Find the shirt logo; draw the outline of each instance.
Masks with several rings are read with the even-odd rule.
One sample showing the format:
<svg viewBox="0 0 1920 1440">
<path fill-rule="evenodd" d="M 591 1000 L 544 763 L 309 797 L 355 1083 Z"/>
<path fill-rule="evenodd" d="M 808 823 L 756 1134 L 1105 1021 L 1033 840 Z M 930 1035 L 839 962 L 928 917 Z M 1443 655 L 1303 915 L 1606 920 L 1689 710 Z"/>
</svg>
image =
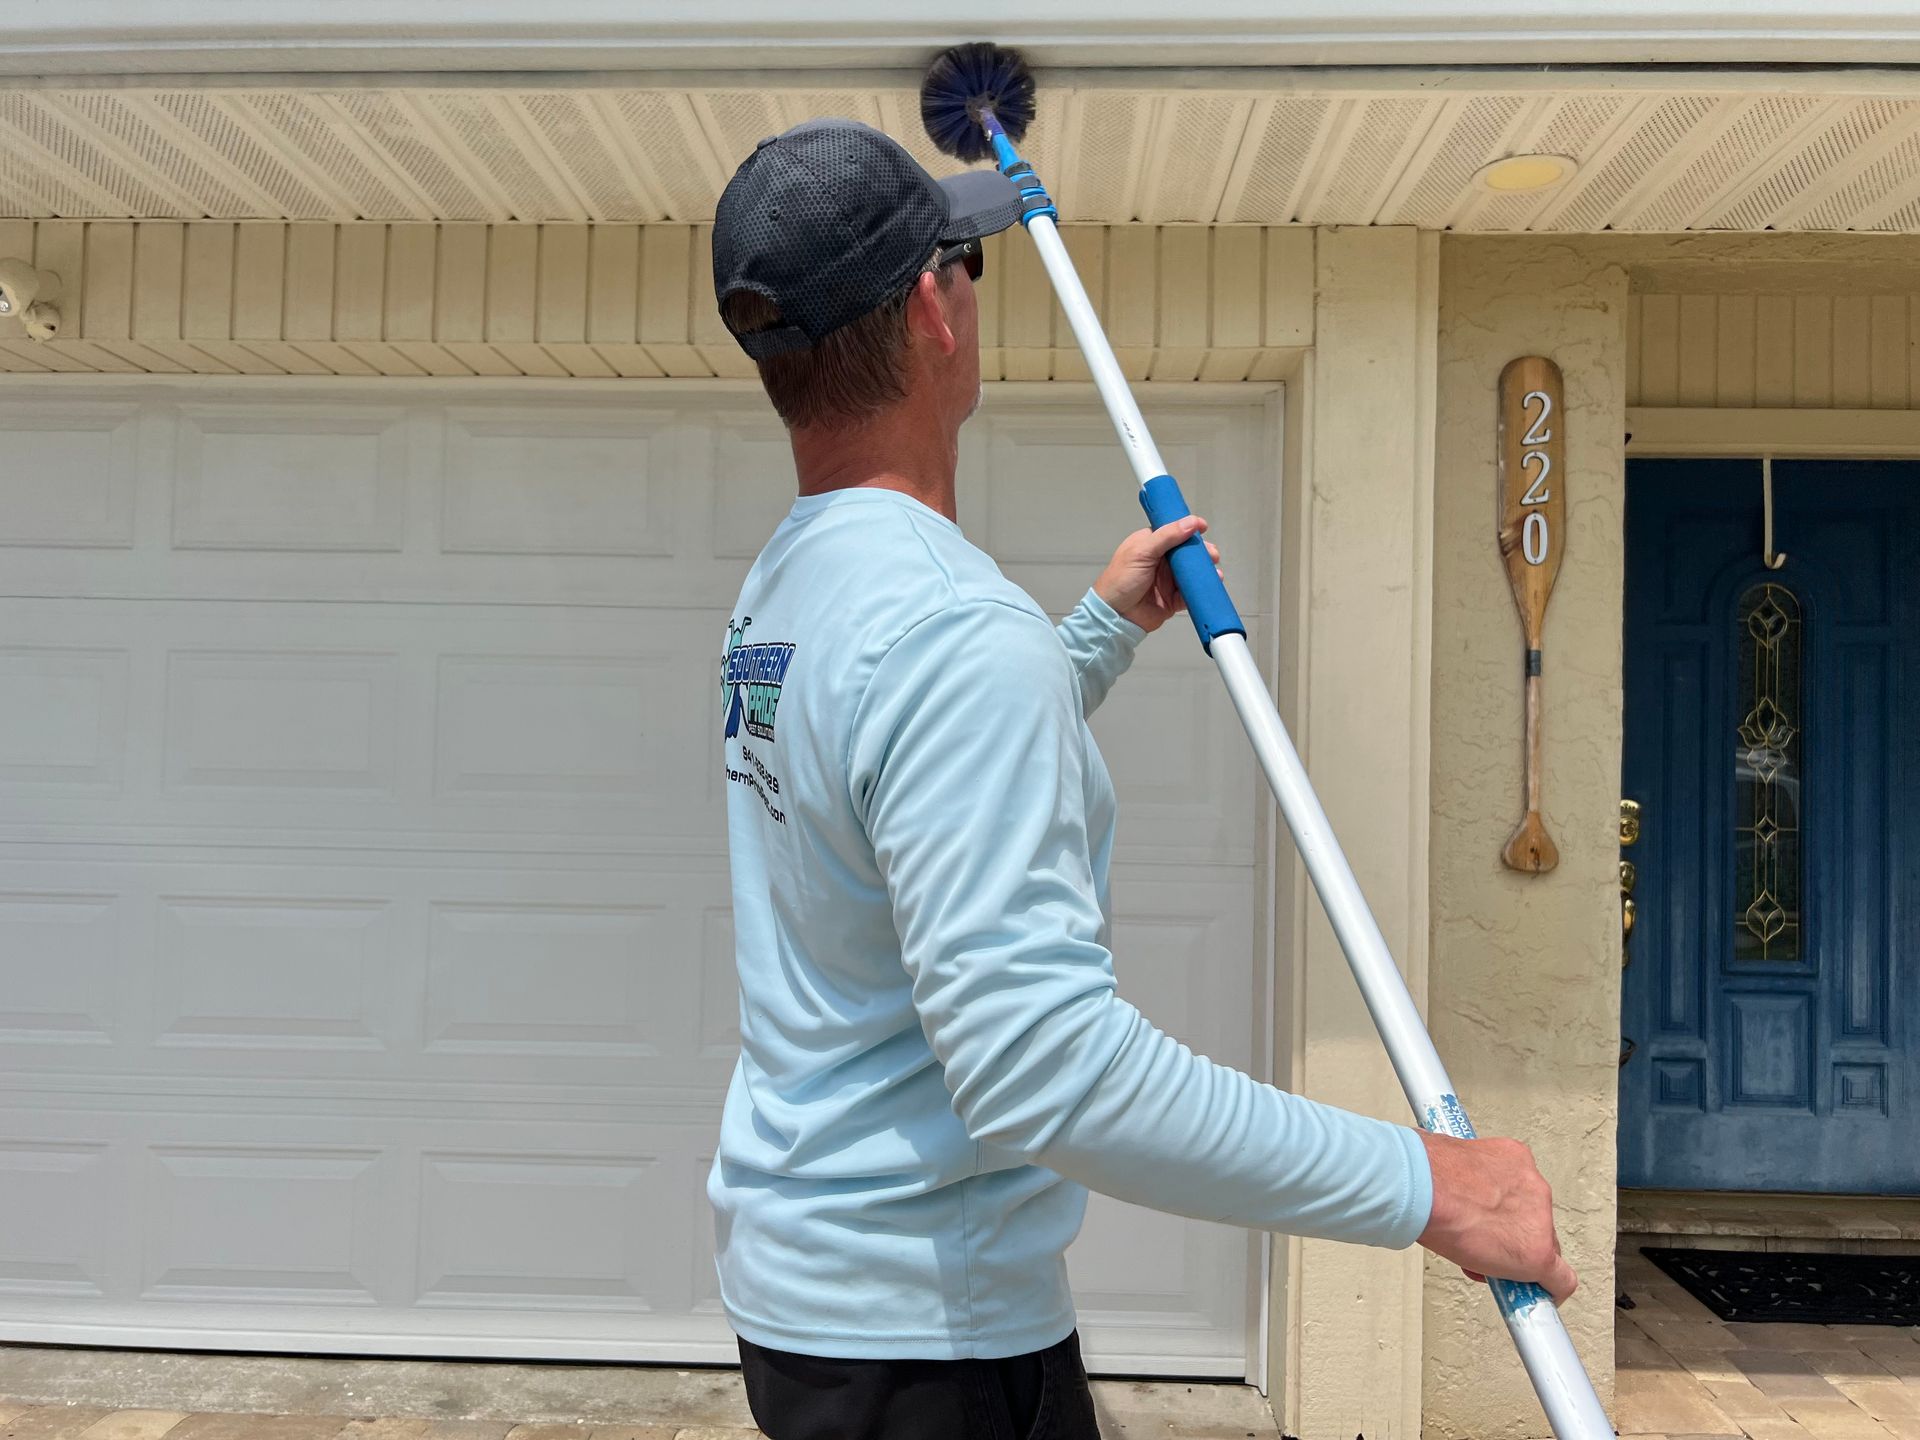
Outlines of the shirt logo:
<svg viewBox="0 0 1920 1440">
<path fill-rule="evenodd" d="M 727 642 L 720 661 L 721 700 L 725 713 L 724 737 L 735 738 L 743 723 L 749 734 L 770 741 L 775 739 L 774 726 L 783 680 L 795 652 L 795 644 L 788 642 L 744 644 L 744 634 L 753 621 L 744 616 L 737 625 L 729 619 Z"/>
</svg>

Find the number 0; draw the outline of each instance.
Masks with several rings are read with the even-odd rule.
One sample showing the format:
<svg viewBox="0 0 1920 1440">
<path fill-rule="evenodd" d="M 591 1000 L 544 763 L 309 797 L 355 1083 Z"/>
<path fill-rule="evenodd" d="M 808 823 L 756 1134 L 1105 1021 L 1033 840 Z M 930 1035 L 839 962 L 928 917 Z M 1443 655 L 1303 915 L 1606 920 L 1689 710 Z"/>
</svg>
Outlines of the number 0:
<svg viewBox="0 0 1920 1440">
<path fill-rule="evenodd" d="M 1523 555 L 1529 565 L 1542 565 L 1546 558 L 1549 536 L 1547 519 L 1544 513 L 1534 510 L 1527 515 L 1523 528 L 1522 541 Z"/>
</svg>

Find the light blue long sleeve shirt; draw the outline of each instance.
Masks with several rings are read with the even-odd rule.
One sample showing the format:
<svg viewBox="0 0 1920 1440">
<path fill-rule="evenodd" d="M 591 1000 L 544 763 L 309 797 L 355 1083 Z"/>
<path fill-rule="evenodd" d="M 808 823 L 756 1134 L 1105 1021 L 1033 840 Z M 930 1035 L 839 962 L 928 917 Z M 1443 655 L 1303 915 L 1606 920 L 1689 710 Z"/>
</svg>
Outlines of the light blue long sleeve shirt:
<svg viewBox="0 0 1920 1440">
<path fill-rule="evenodd" d="M 1309 1102 L 1191 1053 L 1119 996 L 1107 942 L 1116 796 L 1086 720 L 1128 665 L 1142 634 L 1090 592 L 1059 627 L 949 520 L 897 491 L 859 488 L 800 498 L 751 568 L 728 630 L 720 682 L 742 1041 L 710 1182 L 722 1294 L 735 1332 L 764 1347 L 837 1357 L 999 1358 L 1053 1345 L 1075 1327 L 1063 1253 L 1080 1227 L 1088 1187 L 1156 1209 L 1246 1226 L 1390 1247 L 1412 1244 L 1429 1219 L 1431 1174 L 1415 1131 Z"/>
</svg>

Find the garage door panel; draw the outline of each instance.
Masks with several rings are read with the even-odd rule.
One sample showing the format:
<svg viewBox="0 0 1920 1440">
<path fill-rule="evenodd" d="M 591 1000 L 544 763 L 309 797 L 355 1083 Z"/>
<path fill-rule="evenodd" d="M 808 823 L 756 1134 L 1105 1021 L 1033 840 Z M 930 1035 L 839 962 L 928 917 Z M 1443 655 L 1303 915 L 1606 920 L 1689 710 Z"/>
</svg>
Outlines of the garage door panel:
<svg viewBox="0 0 1920 1440">
<path fill-rule="evenodd" d="M 390 1046 L 391 1007 L 386 992 L 397 951 L 393 905 L 380 899 L 274 895 L 243 896 L 228 892 L 215 895 L 159 895 L 153 901 L 150 955 L 134 954 L 130 970 L 150 976 L 152 998 L 146 1025 L 153 1045 L 175 1049 L 276 1050 L 291 1052 L 382 1050 Z M 156 1065 L 198 1071 L 201 1063 L 185 1056 Z"/>
<path fill-rule="evenodd" d="M 27 485 L 0 479 L 0 828 L 0 1213 L 26 1222 L 0 1226 L 0 1339 L 354 1352 L 727 1362 L 735 1355 L 716 1290 L 705 1182 L 739 1034 L 714 662 L 743 571 L 791 502 L 789 449 L 761 399 L 741 389 L 283 385 L 250 390 L 199 381 L 67 390 L 43 381 L 10 387 L 0 426 L 31 426 L 50 464 Z M 1186 634 L 1149 644 L 1096 725 L 1120 798 L 1113 937 L 1123 992 L 1188 1045 L 1228 1063 L 1251 1063 L 1262 848 L 1259 787 L 1211 668 Z M 962 518 L 1056 612 L 1076 601 L 1121 534 L 1141 523 L 1104 419 L 1084 397 L 993 394 L 963 453 Z M 1091 1363 L 1131 1372 L 1240 1373 L 1245 1350 L 1250 1244 L 1240 1233 L 1095 1200 L 1072 1264 Z M 1269 506 L 1253 476 L 1257 405 L 1167 406 L 1167 452 L 1224 525 L 1261 534 Z M 1258 554 L 1235 568 L 1244 604 L 1263 592 Z"/>
<path fill-rule="evenodd" d="M 0 1229 L 0 1296 L 28 1294 L 93 1300 L 109 1293 L 114 1262 L 112 1241 L 124 1218 L 116 1198 L 127 1191 L 126 1153 L 100 1140 L 19 1139 L 10 1126 L 0 1144 L 0 1214 L 35 1217 L 32 1225 L 11 1224 Z"/>
<path fill-rule="evenodd" d="M 391 1183 L 382 1173 L 396 1157 L 376 1147 L 286 1143 L 248 1145 L 224 1141 L 218 1144 L 162 1143 L 146 1149 L 137 1214 L 128 1217 L 145 1232 L 138 1295 L 151 1300 L 276 1299 L 303 1305 L 378 1305 L 385 1231 Z"/>
<path fill-rule="evenodd" d="M 435 791 L 444 800 L 479 800 L 488 797 L 610 804 L 657 797 L 688 808 L 700 807 L 712 794 L 712 770 L 688 765 L 685 758 L 707 748 L 699 701 L 707 699 L 711 655 L 682 654 L 551 657 L 511 654 L 440 656 L 436 672 Z"/>
<path fill-rule="evenodd" d="M 1212 962 L 1215 956 L 1246 953 L 1253 948 L 1255 875 L 1250 870 L 1237 875 L 1182 872 L 1175 875 L 1143 864 L 1116 865 L 1112 877 L 1114 912 L 1110 939 L 1120 992 L 1160 1028 L 1221 1063 L 1243 1068 L 1251 1064 L 1255 1037 L 1247 1022 L 1245 994 L 1225 993 L 1226 982 L 1239 979 Z"/>
<path fill-rule="evenodd" d="M 1260 789 L 1254 762 L 1228 695 L 1183 618 L 1175 635 L 1143 646 L 1109 699 L 1093 716 L 1092 729 L 1113 777 L 1119 803 L 1115 856 L 1123 861 L 1251 867 L 1258 853 L 1257 810 L 1253 804 L 1221 805 L 1221 795 L 1253 797 Z"/>
<path fill-rule="evenodd" d="M 592 612 L 565 611 L 535 622 L 496 613 L 459 620 L 404 610 L 380 618 L 378 631 L 394 650 L 343 654 L 317 648 L 357 616 L 338 607 L 289 607 L 285 613 L 204 632 L 253 640 L 248 649 L 192 649 L 193 615 L 166 616 L 142 647 L 142 667 L 166 666 L 165 796 L 136 783 L 117 814 L 186 820 L 202 806 L 280 834 L 311 826 L 385 831 L 598 832 L 723 842 L 724 818 L 715 801 L 718 733 L 703 710 L 722 611 L 675 617 L 669 633 Z M 1093 727 L 1119 787 L 1121 853 L 1176 861 L 1251 864 L 1256 840 L 1253 806 L 1220 807 L 1216 795 L 1253 793 L 1255 775 L 1230 704 L 1197 646 L 1144 645 L 1114 702 L 1097 713 Z M 59 818 L 70 811 L 35 799 L 97 790 L 123 769 L 127 677 L 134 661 L 111 653 L 65 650 L 0 656 L 0 684 L 24 703 L 50 697 L 72 724 L 18 721 L 0 787 L 18 818 Z M 151 617 L 94 601 L 93 634 L 149 628 Z M 22 630 L 42 624 L 48 608 L 28 602 L 16 621 Z M 159 661 L 148 652 L 167 643 L 169 630 L 178 647 Z M 714 764 L 688 767 L 684 755 L 705 751 Z M 82 619 L 68 603 L 62 623 L 71 630 Z M 671 798 L 671 805 L 636 807 L 641 797 Z M 632 654 L 638 641 L 673 653 Z M 475 646 L 515 639 L 488 654 Z M 150 685 L 134 702 L 152 704 Z M 370 809 L 361 797 L 390 800 Z"/>
<path fill-rule="evenodd" d="M 793 457 L 784 426 L 763 406 L 750 411 L 723 410 L 713 418 L 713 479 L 710 508 L 712 527 L 711 555 L 717 560 L 737 562 L 742 574 L 794 503 Z"/>
<path fill-rule="evenodd" d="M 686 486 L 685 438 L 673 408 L 637 406 L 615 412 L 603 407 L 505 405 L 451 410 L 446 415 L 444 501 L 438 548 L 447 554 L 525 554 L 574 557 L 670 558 L 675 554 L 677 502 Z"/>
<path fill-rule="evenodd" d="M 647 906 L 531 901 L 432 905 L 422 1058 L 435 1069 L 471 1057 L 488 1057 L 487 1073 L 511 1076 L 516 1070 L 577 1084 L 662 1085 L 680 1093 L 705 1087 L 718 1099 L 731 1072 L 733 1056 L 723 1037 L 738 1027 L 734 978 L 704 961 L 712 951 L 710 923 L 723 876 L 694 889 L 685 875 L 649 884 L 622 881 L 624 893 L 655 891 L 656 903 Z"/>
<path fill-rule="evenodd" d="M 717 764 L 689 764 L 688 756 L 717 755 L 717 739 L 706 713 L 723 612 L 677 613 L 668 626 L 619 615 L 568 613 L 525 622 L 479 622 L 421 641 L 434 647 L 432 710 L 429 822 L 449 828 L 575 833 L 580 829 L 636 839 L 705 839 L 717 848 L 725 843 Z"/>
<path fill-rule="evenodd" d="M 233 610 L 184 602 L 0 600 L 0 630 L 78 642 L 0 651 L 0 697 L 15 703 L 14 718 L 0 720 L 0 837 L 14 824 L 91 822 L 108 815 L 118 826 L 236 826 L 264 844 L 320 829 L 336 837 L 385 835 L 598 836 L 724 850 L 718 727 L 711 723 L 713 667 L 727 612 L 675 612 L 670 623 L 642 622 L 629 613 L 556 607 L 349 606 L 290 603 Z"/>
<path fill-rule="evenodd" d="M 1109 1372 L 1147 1374 L 1169 1370 L 1232 1375 L 1242 1368 L 1248 1296 L 1245 1281 L 1255 1250 L 1248 1232 L 1096 1199 L 1068 1258 L 1083 1345 L 1092 1366 Z M 1168 1366 L 1174 1357 L 1184 1364 Z"/>
<path fill-rule="evenodd" d="M 29 505 L 0 507 L 0 542 L 22 546 L 7 558 L 14 594 L 75 594 L 75 559 L 57 544 L 132 546 L 122 553 L 84 556 L 85 594 L 456 603 L 565 604 L 727 610 L 751 557 L 791 503 L 790 450 L 761 399 L 734 391 L 679 405 L 372 406 L 380 420 L 352 420 L 356 407 L 278 402 L 279 418 L 254 416 L 255 405 L 188 405 L 194 421 L 178 418 L 179 402 L 35 402 L 38 425 L 84 437 L 117 414 L 126 436 L 52 447 Z M 1060 612 L 1077 600 L 1120 536 L 1144 523 L 1105 415 L 1032 397 L 996 398 L 963 435 L 961 521 L 1044 606 Z M 1166 460 L 1227 542 L 1238 604 L 1248 616 L 1265 614 L 1268 548 L 1247 542 L 1270 531 L 1270 487 L 1247 486 L 1262 422 L 1243 404 L 1148 406 Z M 99 492 L 102 463 L 126 472 L 107 497 L 50 499 Z M 135 489 L 163 522 L 130 530 Z M 202 425 L 223 440 L 209 451 Z"/>
<path fill-rule="evenodd" d="M 32 463 L 0 466 L 0 546 L 74 546 L 126 548 L 133 546 L 136 496 L 140 476 L 139 403 L 130 399 L 112 402 L 50 401 L 0 407 L 0 435 L 13 457 L 31 457 Z M 48 475 L 60 476 L 61 484 L 46 484 Z M 18 554 L 7 557 L 9 565 L 21 558 Z"/>
<path fill-rule="evenodd" d="M 183 405 L 176 416 L 170 538 L 174 549 L 395 552 L 405 549 L 412 437 L 405 409 L 397 406 L 278 403 L 263 399 L 243 405 Z"/>
<path fill-rule="evenodd" d="M 964 431 L 963 462 L 969 467 L 960 492 L 961 523 L 1001 564 L 1003 571 L 1055 614 L 1074 605 L 1106 562 L 1121 537 L 1145 524 L 1132 475 L 1104 412 L 1041 407 L 990 412 Z M 1251 538 L 1270 533 L 1268 495 L 1244 482 L 1250 468 L 1250 428 L 1244 406 L 1182 407 L 1153 408 L 1146 412 L 1165 461 L 1213 529 L 1224 540 L 1238 604 L 1246 615 L 1262 614 L 1268 587 L 1268 549 Z"/>
<path fill-rule="evenodd" d="M 16 798 L 65 795 L 98 798 L 117 794 L 124 775 L 132 654 L 123 648 L 23 644 L 0 648 L 0 790 Z M 17 636 L 45 634 L 20 627 L 5 632 Z"/>
<path fill-rule="evenodd" d="M 738 392 L 667 404 L 503 400 L 492 405 L 350 403 L 252 391 L 244 401 L 182 401 L 151 385 L 81 401 L 52 393 L 0 408 L 0 429 L 33 449 L 32 485 L 0 476 L 0 535 L 11 594 L 467 604 L 588 605 L 628 609 L 728 608 L 752 555 L 791 502 L 791 463 L 784 436 L 761 402 Z"/>
<path fill-rule="evenodd" d="M 227 861 L 8 863 L 9 891 L 0 895 L 0 1021 L 11 1079 L 189 1080 L 218 1095 L 281 1079 L 350 1107 L 376 1082 L 388 1096 L 432 1096 L 448 1085 L 487 1085 L 486 1101 L 531 1085 L 627 1104 L 649 1095 L 717 1108 L 731 1071 L 738 1031 L 725 860 L 652 869 L 631 860 L 569 858 L 562 868 L 456 867 L 442 856 L 383 866 L 313 865 L 291 855 L 277 865 Z M 64 888 L 83 878 L 94 894 Z"/>
<path fill-rule="evenodd" d="M 11 1214 L 48 1214 L 50 1224 L 8 1228 L 0 1240 L 0 1296 L 159 1302 L 160 1316 L 186 1304 L 437 1310 L 448 1334 L 465 1331 L 465 1311 L 603 1314 L 691 1314 L 711 1288 L 709 1246 L 695 1238 L 708 1223 L 704 1189 L 713 1120 L 668 1125 L 638 1117 L 599 1121 L 550 1118 L 530 1144 L 521 1126 L 471 1115 L 323 1116 L 276 1110 L 180 1109 L 165 1140 L 143 1142 L 142 1128 L 119 1118 L 56 1106 L 0 1112 L 9 1139 L 0 1148 L 0 1208 Z M 112 1236 L 137 1237 L 136 1249 L 117 1248 Z"/>
<path fill-rule="evenodd" d="M 1152 1371 L 1158 1356 L 1176 1355 L 1214 1373 L 1232 1373 L 1246 1314 L 1250 1238 L 1243 1230 L 1173 1217 L 1095 1194 L 1068 1260 L 1086 1349 L 1101 1367 L 1122 1372 Z M 1111 874 L 1114 911 L 1110 941 L 1120 992 L 1152 1022 L 1197 1053 L 1243 1070 L 1254 1064 L 1256 1036 L 1248 1024 L 1248 996 L 1226 986 L 1247 977 L 1218 965 L 1217 956 L 1250 954 L 1253 944 L 1255 873 L 1193 867 L 1174 870 L 1142 863 L 1118 863 Z"/>
<path fill-rule="evenodd" d="M 396 798 L 403 670 L 398 653 L 319 651 L 262 647 L 244 650 L 175 649 L 166 655 L 165 789 L 182 796 L 204 791 L 275 790 L 379 801 Z"/>
<path fill-rule="evenodd" d="M 518 1148 L 504 1153 L 437 1148 L 420 1155 L 421 1247 L 412 1303 L 428 1307 L 513 1309 L 533 1305 L 553 1311 L 687 1312 L 693 1297 L 693 1268 L 684 1249 L 660 1243 L 663 1235 L 687 1235 L 693 1222 L 690 1179 L 695 1157 L 642 1151 L 529 1154 Z"/>
<path fill-rule="evenodd" d="M 124 1003 L 121 939 L 125 922 L 121 895 L 22 890 L 0 894 L 0 1041 L 7 1046 L 61 1047 L 77 1055 L 84 1049 L 112 1046 Z M 101 878 L 84 869 L 73 876 L 93 889 Z"/>
</svg>

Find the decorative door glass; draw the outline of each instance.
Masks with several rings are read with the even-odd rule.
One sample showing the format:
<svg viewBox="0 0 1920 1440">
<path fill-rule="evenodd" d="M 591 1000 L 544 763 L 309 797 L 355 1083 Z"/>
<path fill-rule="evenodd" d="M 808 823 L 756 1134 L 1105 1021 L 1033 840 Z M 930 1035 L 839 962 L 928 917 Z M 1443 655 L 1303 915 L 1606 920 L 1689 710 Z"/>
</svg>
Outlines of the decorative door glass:
<svg viewBox="0 0 1920 1440">
<path fill-rule="evenodd" d="M 1801 962 L 1801 751 L 1805 728 L 1801 692 L 1802 609 L 1793 593 L 1778 583 L 1766 582 L 1747 589 L 1737 603 L 1738 719 L 1735 749 L 1735 815 L 1734 958 L 1739 961 Z"/>
</svg>

